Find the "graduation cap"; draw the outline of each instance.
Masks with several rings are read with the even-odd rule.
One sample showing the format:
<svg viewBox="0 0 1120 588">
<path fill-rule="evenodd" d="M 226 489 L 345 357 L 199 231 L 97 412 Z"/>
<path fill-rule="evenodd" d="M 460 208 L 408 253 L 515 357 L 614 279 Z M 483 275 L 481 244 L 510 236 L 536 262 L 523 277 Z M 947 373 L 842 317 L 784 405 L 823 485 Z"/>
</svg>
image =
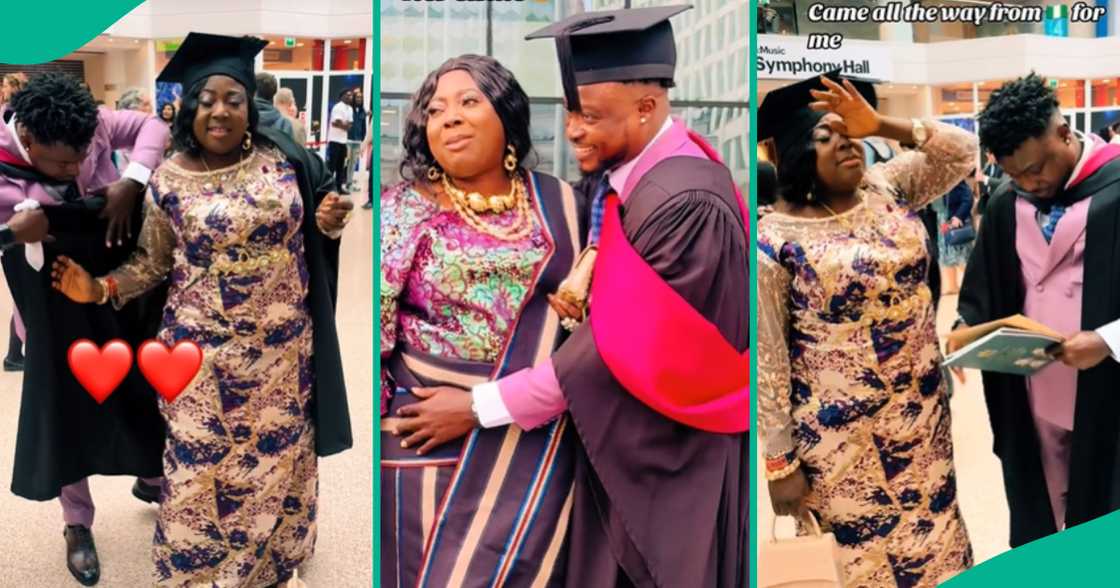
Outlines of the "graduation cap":
<svg viewBox="0 0 1120 588">
<path fill-rule="evenodd" d="M 631 81 L 647 79 L 673 79 L 676 65 L 676 49 L 669 17 L 693 8 L 689 5 L 671 6 L 591 12 L 573 16 L 532 33 L 525 39 L 555 38 L 567 108 L 573 111 L 580 111 L 577 86 L 615 81 Z"/>
<path fill-rule="evenodd" d="M 757 114 L 759 140 L 773 139 L 779 155 L 779 165 L 789 157 L 793 148 L 809 140 L 809 135 L 825 113 L 813 110 L 808 106 L 817 100 L 810 94 L 810 90 L 825 91 L 829 89 L 820 81 L 820 75 L 809 78 L 769 92 L 760 105 Z M 874 86 L 870 81 L 841 76 L 838 69 L 824 74 L 830 79 L 839 83 L 843 79 L 850 81 L 873 108 L 877 108 L 878 102 Z"/>
<path fill-rule="evenodd" d="M 243 85 L 250 97 L 255 93 L 254 63 L 256 55 L 269 44 L 265 40 L 249 36 L 237 37 L 191 32 L 159 75 L 156 81 L 179 83 L 185 88 L 190 88 L 199 81 L 215 74 L 229 76 Z"/>
</svg>

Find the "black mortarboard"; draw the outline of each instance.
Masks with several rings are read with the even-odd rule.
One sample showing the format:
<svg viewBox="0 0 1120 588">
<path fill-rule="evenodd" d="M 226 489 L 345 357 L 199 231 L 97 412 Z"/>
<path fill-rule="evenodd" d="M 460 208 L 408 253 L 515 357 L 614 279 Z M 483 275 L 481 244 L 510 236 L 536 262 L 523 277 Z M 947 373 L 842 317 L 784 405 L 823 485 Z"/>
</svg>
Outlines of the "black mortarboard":
<svg viewBox="0 0 1120 588">
<path fill-rule="evenodd" d="M 237 37 L 191 32 L 187 36 L 169 62 L 158 76 L 156 81 L 179 83 L 186 89 L 209 76 L 217 74 L 229 76 L 242 84 L 246 89 L 250 97 L 255 93 L 255 82 L 254 65 L 256 55 L 269 43 L 265 40 L 249 36 Z"/>
<path fill-rule="evenodd" d="M 690 4 L 671 6 L 592 12 L 583 13 L 553 24 L 528 35 L 525 39 L 555 38 L 567 108 L 576 111 L 580 109 L 577 86 L 604 82 L 652 79 L 673 79 L 676 65 L 676 50 L 669 18 L 691 8 Z"/>
<path fill-rule="evenodd" d="M 757 113 L 758 121 L 758 141 L 773 139 L 779 155 L 779 165 L 786 160 L 792 148 L 809 140 L 809 135 L 825 113 L 812 110 L 809 105 L 817 100 L 810 94 L 810 90 L 824 91 L 828 89 L 820 80 L 820 75 L 809 78 L 769 92 L 760 105 Z M 840 75 L 841 69 L 825 73 L 826 77 L 838 82 L 842 79 L 848 79 L 873 108 L 877 108 L 878 103 L 874 85 L 870 82 Z"/>
</svg>

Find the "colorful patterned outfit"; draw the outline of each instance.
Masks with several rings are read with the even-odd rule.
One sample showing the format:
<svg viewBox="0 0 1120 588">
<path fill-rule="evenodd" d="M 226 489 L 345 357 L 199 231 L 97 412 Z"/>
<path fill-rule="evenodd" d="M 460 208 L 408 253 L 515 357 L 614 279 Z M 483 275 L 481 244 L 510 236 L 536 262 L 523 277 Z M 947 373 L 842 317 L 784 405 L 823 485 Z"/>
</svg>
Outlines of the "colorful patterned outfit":
<svg viewBox="0 0 1120 588">
<path fill-rule="evenodd" d="M 387 358 L 399 343 L 442 357 L 488 363 L 497 361 L 548 247 L 539 218 L 534 218 L 534 227 L 530 235 L 518 241 L 503 241 L 481 233 L 466 223 L 455 210 L 444 210 L 411 188 L 399 187 L 382 195 L 382 247 L 380 288 L 381 304 L 381 355 Z M 487 222 L 500 226 L 509 224 L 515 217 L 514 211 L 499 215 L 487 215 Z M 383 377 L 388 367 L 382 365 L 382 406 L 393 390 L 386 388 L 392 378 Z"/>
<path fill-rule="evenodd" d="M 914 212 L 948 191 L 972 168 L 976 155 L 975 137 L 944 124 L 930 123 L 931 137 L 920 151 L 906 153 L 869 169 L 858 191 L 862 203 L 832 218 L 809 219 L 772 212 L 761 219 L 758 230 L 759 298 L 759 419 L 766 456 L 795 452 L 812 487 L 806 502 L 841 545 L 847 587 L 933 586 L 972 565 L 972 550 L 957 504 L 949 409 L 930 292 L 926 283 L 929 261 L 925 228 Z"/>
<path fill-rule="evenodd" d="M 516 425 L 473 430 L 467 437 L 445 443 L 423 456 L 400 446 L 400 439 L 390 432 L 398 409 L 417 400 L 409 391 L 418 386 L 454 386 L 465 389 L 546 359 L 562 341 L 564 331 L 546 299 L 573 268 L 580 246 L 575 198 L 570 187 L 549 175 L 526 174 L 533 228 L 524 239 L 503 241 L 473 228 L 455 210 L 445 210 L 406 185 L 381 195 L 381 219 L 382 487 L 381 586 L 535 586 L 557 581 L 565 573 L 564 558 L 574 474 L 574 436 L 566 416 L 527 432 Z M 500 226 L 513 222 L 515 212 L 485 215 L 484 222 Z"/>
<path fill-rule="evenodd" d="M 168 161 L 153 176 L 137 255 L 111 274 L 120 282 L 117 306 L 170 277 L 171 285 L 158 338 L 168 346 L 185 339 L 200 345 L 205 360 L 197 376 L 173 402 L 159 402 L 169 429 L 164 462 L 166 481 L 154 542 L 157 586 L 264 587 L 283 580 L 312 555 L 316 536 L 317 464 L 314 429 L 310 414 L 312 378 L 312 327 L 307 300 L 309 282 L 302 229 L 304 208 L 292 166 L 277 152 L 257 150 L 241 163 L 213 172 L 192 172 Z"/>
</svg>

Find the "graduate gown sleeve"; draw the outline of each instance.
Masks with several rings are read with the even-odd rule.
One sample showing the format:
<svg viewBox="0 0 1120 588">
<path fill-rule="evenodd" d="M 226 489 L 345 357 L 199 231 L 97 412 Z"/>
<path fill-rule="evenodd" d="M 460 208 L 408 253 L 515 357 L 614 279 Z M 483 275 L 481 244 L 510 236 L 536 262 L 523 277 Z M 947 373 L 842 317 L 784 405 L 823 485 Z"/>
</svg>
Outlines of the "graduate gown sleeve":
<svg viewBox="0 0 1120 588">
<path fill-rule="evenodd" d="M 978 154 L 978 142 L 975 136 L 954 126 L 942 122 L 923 121 L 930 135 L 928 140 L 920 149 L 899 154 L 891 160 L 871 167 L 865 181 L 882 182 L 890 186 L 893 192 L 913 210 L 921 209 L 932 201 L 945 195 L 969 173 L 976 165 Z"/>
<path fill-rule="evenodd" d="M 137 248 L 126 262 L 108 274 L 118 282 L 118 292 L 111 302 L 118 311 L 127 303 L 159 285 L 172 270 L 175 235 L 169 216 L 150 198 L 145 198 L 143 206 L 143 219 L 138 239 Z"/>
</svg>

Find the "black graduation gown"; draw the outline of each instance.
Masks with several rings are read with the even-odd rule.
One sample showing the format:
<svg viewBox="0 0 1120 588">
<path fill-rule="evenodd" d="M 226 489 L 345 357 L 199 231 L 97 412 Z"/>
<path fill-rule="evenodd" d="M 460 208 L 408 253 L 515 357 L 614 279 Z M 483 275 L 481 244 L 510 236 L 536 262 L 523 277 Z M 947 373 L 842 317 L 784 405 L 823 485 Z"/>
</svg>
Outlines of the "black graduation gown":
<svg viewBox="0 0 1120 588">
<path fill-rule="evenodd" d="M 709 433 L 677 423 L 657 413 L 621 387 L 599 355 L 590 327 L 585 321 L 553 356 L 555 370 L 578 435 L 576 482 L 569 534 L 567 586 L 641 586 L 730 588 L 744 586 L 748 577 L 749 435 Z M 729 171 L 720 164 L 692 157 L 672 157 L 657 164 L 641 178 L 622 209 L 622 227 L 632 245 L 661 277 L 715 326 L 741 353 L 749 344 L 749 300 L 748 243 Z"/>
<path fill-rule="evenodd" d="M 55 243 L 44 243 L 44 268 L 36 273 L 25 260 L 23 246 L 14 247 L 0 258 L 13 299 L 27 328 L 22 393 L 11 492 L 34 501 L 57 498 L 62 487 L 91 475 L 133 475 L 149 477 L 162 476 L 162 454 L 165 435 L 164 424 L 158 410 L 157 395 L 134 365 L 121 385 L 100 405 L 80 386 L 68 367 L 67 352 L 74 340 L 89 339 L 99 346 L 114 338 L 125 339 L 135 351 L 143 341 L 155 336 L 167 292 L 163 286 L 115 311 L 111 305 L 75 304 L 51 287 L 50 268 L 57 255 L 66 254 L 94 275 L 102 275 L 124 262 L 135 247 L 137 230 L 123 247 L 105 248 L 107 221 L 97 218 L 105 199 L 97 197 L 44 207 Z M 133 224 L 139 227 L 139 206 Z"/>
<path fill-rule="evenodd" d="M 1040 448 L 1029 402 L 1024 377 L 988 372 L 983 373 L 984 392 L 994 437 L 994 452 L 1000 458 L 1011 518 L 1010 546 L 1015 547 L 1056 532 L 1040 457 Z M 1117 504 L 1114 481 L 1120 419 L 1120 396 L 1116 387 L 1120 379 L 1120 363 L 1107 359 L 1096 367 L 1079 372 L 1066 515 L 1066 526 L 1077 525 L 1110 512 Z M 1009 181 L 993 194 L 965 272 L 958 307 L 959 314 L 968 324 L 975 325 L 1021 312 L 1025 295 L 1016 243 L 1015 193 Z M 1120 273 L 1116 265 L 1120 255 L 1120 158 L 1105 165 L 1072 189 L 1070 196 L 1092 195 L 1085 237 L 1082 330 L 1093 330 L 1120 317 Z"/>
</svg>

